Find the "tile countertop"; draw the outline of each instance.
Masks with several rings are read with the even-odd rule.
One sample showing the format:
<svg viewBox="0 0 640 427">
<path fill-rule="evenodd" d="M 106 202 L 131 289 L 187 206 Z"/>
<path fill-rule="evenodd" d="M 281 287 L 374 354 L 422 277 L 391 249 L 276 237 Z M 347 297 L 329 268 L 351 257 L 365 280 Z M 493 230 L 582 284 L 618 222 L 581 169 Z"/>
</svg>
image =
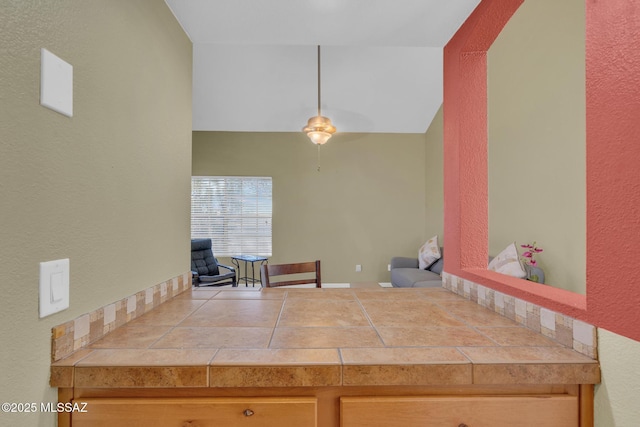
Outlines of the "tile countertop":
<svg viewBox="0 0 640 427">
<path fill-rule="evenodd" d="M 123 387 L 270 387 L 402 385 L 595 384 L 601 380 L 598 362 L 569 349 L 506 318 L 441 288 L 407 289 L 227 289 L 207 288 L 187 291 L 51 366 L 51 386 L 56 387 L 118 388 Z"/>
</svg>

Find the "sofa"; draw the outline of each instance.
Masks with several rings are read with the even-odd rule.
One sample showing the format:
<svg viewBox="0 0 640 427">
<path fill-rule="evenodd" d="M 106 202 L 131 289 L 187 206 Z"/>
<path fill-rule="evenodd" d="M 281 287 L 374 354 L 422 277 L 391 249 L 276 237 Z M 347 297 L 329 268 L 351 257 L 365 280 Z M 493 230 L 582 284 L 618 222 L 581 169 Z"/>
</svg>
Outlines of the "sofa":
<svg viewBox="0 0 640 427">
<path fill-rule="evenodd" d="M 395 257 L 391 259 L 391 282 L 393 287 L 409 288 L 442 287 L 442 280 L 441 276 L 444 263 L 444 250 L 440 248 L 442 257 L 424 271 L 418 268 L 419 264 L 417 258 L 401 257 Z M 544 271 L 538 267 L 523 265 L 527 273 L 527 277 L 537 276 L 537 283 L 544 283 L 545 279 Z M 494 258 L 490 256 L 489 261 Z"/>
<path fill-rule="evenodd" d="M 441 276 L 444 263 L 444 257 L 443 248 L 440 248 L 442 257 L 425 270 L 418 269 L 419 263 L 417 258 L 401 257 L 393 257 L 391 260 L 391 282 L 393 287 L 415 288 L 432 287 L 442 287 L 442 280 Z"/>
</svg>

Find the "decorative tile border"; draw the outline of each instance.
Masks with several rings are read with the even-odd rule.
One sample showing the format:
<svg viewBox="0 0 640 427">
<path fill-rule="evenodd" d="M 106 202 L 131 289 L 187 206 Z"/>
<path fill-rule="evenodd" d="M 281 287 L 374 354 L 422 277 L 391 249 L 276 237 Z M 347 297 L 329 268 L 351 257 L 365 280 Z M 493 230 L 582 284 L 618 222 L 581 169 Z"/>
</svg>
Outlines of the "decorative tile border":
<svg viewBox="0 0 640 427">
<path fill-rule="evenodd" d="M 69 356 L 76 351 L 101 338 L 115 329 L 146 313 L 181 293 L 191 288 L 191 272 L 187 272 L 139 292 L 86 314 L 82 315 L 75 319 L 52 328 L 52 363 Z"/>
<path fill-rule="evenodd" d="M 596 327 L 565 315 L 497 291 L 471 281 L 443 272 L 443 287 L 465 298 L 506 317 L 559 343 L 593 359 L 597 359 L 597 336 Z"/>
</svg>

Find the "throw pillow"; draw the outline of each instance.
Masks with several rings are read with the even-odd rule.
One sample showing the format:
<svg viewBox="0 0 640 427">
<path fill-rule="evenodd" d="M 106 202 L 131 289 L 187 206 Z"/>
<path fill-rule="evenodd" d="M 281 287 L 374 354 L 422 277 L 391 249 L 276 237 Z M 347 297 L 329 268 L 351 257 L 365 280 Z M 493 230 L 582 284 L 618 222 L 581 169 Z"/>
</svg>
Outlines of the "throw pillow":
<svg viewBox="0 0 640 427">
<path fill-rule="evenodd" d="M 438 243 L 438 239 L 437 235 L 429 239 L 419 250 L 418 258 L 419 264 L 419 269 L 423 270 L 428 268 L 441 257 L 440 251 Z"/>
<path fill-rule="evenodd" d="M 488 266 L 488 270 L 519 278 L 523 278 L 526 277 L 526 273 L 520 262 L 515 243 L 510 244 L 491 261 Z"/>
</svg>

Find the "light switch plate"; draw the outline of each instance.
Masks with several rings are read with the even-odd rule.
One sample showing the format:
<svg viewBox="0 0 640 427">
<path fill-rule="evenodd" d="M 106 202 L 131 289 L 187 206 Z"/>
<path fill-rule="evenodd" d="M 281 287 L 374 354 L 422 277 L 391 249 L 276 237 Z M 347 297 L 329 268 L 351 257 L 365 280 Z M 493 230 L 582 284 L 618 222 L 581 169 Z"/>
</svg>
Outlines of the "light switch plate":
<svg viewBox="0 0 640 427">
<path fill-rule="evenodd" d="M 69 259 L 63 259 L 54 261 L 42 262 L 40 264 L 39 297 L 39 310 L 40 318 L 42 318 L 63 310 L 69 307 Z"/>
<path fill-rule="evenodd" d="M 40 97 L 40 104 L 57 112 L 69 117 L 73 117 L 73 66 L 42 47 L 41 52 L 41 74 Z"/>
</svg>

